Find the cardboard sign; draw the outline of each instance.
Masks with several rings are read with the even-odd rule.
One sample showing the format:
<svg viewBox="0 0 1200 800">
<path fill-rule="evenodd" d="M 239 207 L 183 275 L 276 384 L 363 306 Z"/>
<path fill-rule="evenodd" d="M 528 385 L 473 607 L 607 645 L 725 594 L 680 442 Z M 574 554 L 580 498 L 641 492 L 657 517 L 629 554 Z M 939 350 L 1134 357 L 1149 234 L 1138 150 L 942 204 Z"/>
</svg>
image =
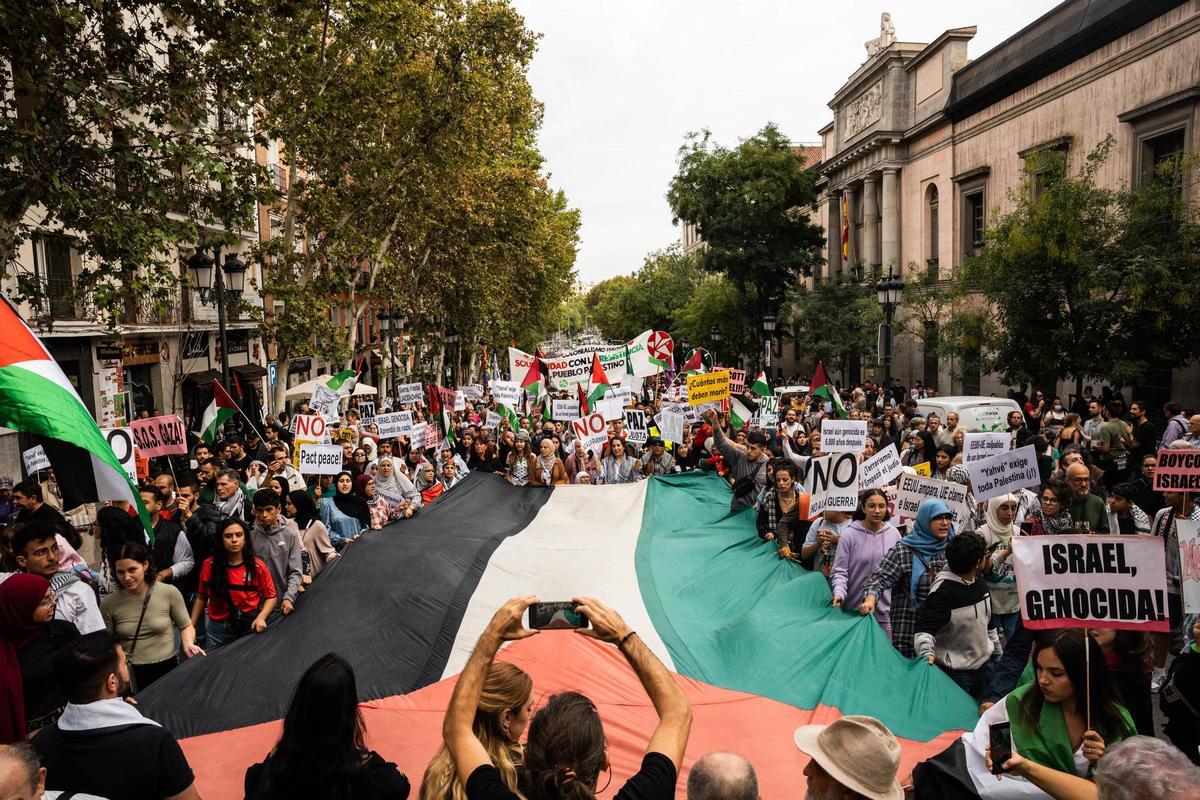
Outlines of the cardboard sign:
<svg viewBox="0 0 1200 800">
<path fill-rule="evenodd" d="M 397 401 L 401 403 L 415 404 L 424 402 L 424 391 L 422 383 L 412 383 L 408 384 L 400 384 L 395 387 L 395 393 Z"/>
<path fill-rule="evenodd" d="M 923 477 L 931 477 L 932 473 L 932 462 L 922 462 L 913 466 L 914 471 L 919 475 Z"/>
<path fill-rule="evenodd" d="M 496 403 L 504 405 L 515 410 L 518 406 L 521 400 L 522 389 L 516 382 L 495 380 L 490 383 L 491 396 Z"/>
<path fill-rule="evenodd" d="M 342 471 L 343 457 L 343 450 L 341 446 L 324 444 L 303 444 L 298 448 L 299 456 L 299 463 L 298 470 L 302 475 L 315 474 L 330 474 L 335 475 Z"/>
<path fill-rule="evenodd" d="M 1189 614 L 1200 613 L 1200 522 L 1176 518 L 1176 525 L 1180 551 L 1181 588 L 1184 612 Z"/>
<path fill-rule="evenodd" d="M 1017 449 L 1001 453 L 966 465 L 970 477 L 975 499 L 980 502 L 1030 486 L 1040 486 L 1041 480 L 1035 449 L 1031 444 Z"/>
<path fill-rule="evenodd" d="M 754 415 L 754 424 L 759 427 L 770 428 L 774 428 L 779 418 L 779 396 L 774 395 L 761 398 L 758 410 Z"/>
<path fill-rule="evenodd" d="M 1010 435 L 1005 432 L 975 433 L 970 432 L 964 434 L 963 449 L 963 463 L 967 464 L 982 460 L 1008 451 L 1010 444 Z"/>
<path fill-rule="evenodd" d="M 628 442 L 638 444 L 645 444 L 649 436 L 645 412 L 640 410 L 628 409 L 624 412 L 626 438 Z"/>
<path fill-rule="evenodd" d="M 402 503 L 404 499 L 403 495 L 381 488 L 377 485 L 376 492 L 377 496 L 382 497 L 385 501 L 389 509 L 393 509 Z"/>
<path fill-rule="evenodd" d="M 1145 535 L 1112 535 L 1015 536 L 1012 540 L 1014 564 L 1021 615 L 1026 627 L 1036 630 L 1075 627 L 1127 629 L 1167 633 L 1169 629 L 1164 551 L 1161 538 Z"/>
<path fill-rule="evenodd" d="M 374 418 L 380 438 L 387 438 L 410 435 L 412 428 L 412 411 L 401 411 L 378 415 Z"/>
<path fill-rule="evenodd" d="M 424 431 L 423 449 L 437 448 L 442 438 L 441 432 L 437 425 L 433 424 L 427 424 Z"/>
<path fill-rule="evenodd" d="M 482 399 L 483 393 L 482 385 L 478 384 L 472 384 L 459 387 L 459 391 L 464 400 L 475 402 Z"/>
<path fill-rule="evenodd" d="M 859 486 L 859 460 L 855 453 L 841 453 L 813 458 L 804 482 L 805 491 L 811 494 L 809 508 L 810 515 L 815 515 L 826 510 L 854 511 L 857 507 Z"/>
<path fill-rule="evenodd" d="M 556 421 L 569 421 L 580 417 L 580 406 L 578 400 L 560 400 L 556 399 L 552 401 L 552 419 Z"/>
<path fill-rule="evenodd" d="M 293 418 L 295 437 L 321 442 L 329 442 L 329 436 L 326 420 L 322 416 L 308 415 L 295 415 Z"/>
<path fill-rule="evenodd" d="M 867 436 L 867 420 L 837 420 L 826 418 L 821 421 L 820 435 L 821 453 L 859 453 L 864 450 Z"/>
<path fill-rule="evenodd" d="M 1196 492 L 1200 491 L 1200 450 L 1190 449 L 1164 449 L 1158 451 L 1153 485 L 1154 491 L 1179 491 Z"/>
<path fill-rule="evenodd" d="M 956 530 L 961 531 L 970 520 L 971 511 L 967 504 L 968 490 L 966 486 L 951 482 L 932 479 L 905 473 L 900 476 L 899 487 L 896 494 L 895 512 L 900 516 L 915 520 L 920 504 L 927 499 L 938 499 L 945 503 L 955 515 Z"/>
<path fill-rule="evenodd" d="M 358 402 L 358 409 L 360 417 L 360 424 L 364 425 L 375 424 L 376 414 L 376 406 L 374 400 L 368 400 Z"/>
<path fill-rule="evenodd" d="M 656 416 L 655 420 L 660 432 L 660 436 L 666 441 L 674 443 L 682 443 L 684 439 L 684 415 L 673 411 L 665 410 Z"/>
<path fill-rule="evenodd" d="M 131 480 L 137 481 L 136 452 L 136 443 L 130 428 L 101 428 L 101 430 L 122 467 Z"/>
<path fill-rule="evenodd" d="M 131 426 L 140 457 L 148 458 L 187 453 L 188 449 L 185 429 L 182 421 L 176 415 L 167 415 L 132 421 Z"/>
<path fill-rule="evenodd" d="M 705 374 L 687 375 L 687 382 L 688 404 L 695 406 L 723 400 L 730 397 L 730 373 L 723 370 Z"/>
<path fill-rule="evenodd" d="M 738 369 L 722 368 L 730 373 L 730 393 L 735 395 L 744 393 L 745 389 L 746 371 Z"/>
<path fill-rule="evenodd" d="M 26 474 L 28 476 L 32 476 L 40 470 L 51 468 L 50 462 L 41 445 L 37 445 L 22 453 Z"/>
<path fill-rule="evenodd" d="M 499 427 L 502 417 L 496 412 L 488 409 L 485 422 L 485 427 L 492 429 L 496 429 Z"/>
<path fill-rule="evenodd" d="M 872 488 L 883 488 L 903 472 L 901 461 L 894 444 L 889 444 L 869 459 L 863 462 L 860 467 L 860 490 Z"/>
<path fill-rule="evenodd" d="M 466 407 L 466 398 L 462 392 L 456 392 L 453 407 L 453 411 L 465 411 Z"/>
<path fill-rule="evenodd" d="M 310 412 L 319 415 L 330 421 L 335 421 L 340 418 L 338 408 L 340 397 L 338 392 L 322 384 L 318 384 L 314 389 L 309 401 Z"/>
<path fill-rule="evenodd" d="M 426 430 L 430 427 L 434 427 L 425 422 L 422 422 L 413 424 L 409 437 L 412 445 L 419 448 L 423 448 L 426 434 Z"/>
<path fill-rule="evenodd" d="M 621 401 L 617 398 L 605 397 L 595 403 L 593 411 L 601 413 L 606 421 L 611 421 L 623 419 L 624 408 Z"/>
<path fill-rule="evenodd" d="M 593 413 L 585 417 L 571 421 L 572 428 L 576 438 L 582 441 L 585 450 L 598 453 L 602 451 L 602 447 L 608 440 L 607 422 L 602 413 Z"/>
</svg>

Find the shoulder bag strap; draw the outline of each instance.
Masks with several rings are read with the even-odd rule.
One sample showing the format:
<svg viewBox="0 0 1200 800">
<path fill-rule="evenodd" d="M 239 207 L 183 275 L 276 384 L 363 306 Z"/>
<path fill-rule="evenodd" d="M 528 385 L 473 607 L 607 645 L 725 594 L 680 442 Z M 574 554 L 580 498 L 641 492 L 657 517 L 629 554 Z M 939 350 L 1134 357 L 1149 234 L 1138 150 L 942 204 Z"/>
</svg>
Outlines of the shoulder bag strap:
<svg viewBox="0 0 1200 800">
<path fill-rule="evenodd" d="M 137 643 L 140 636 L 140 632 L 144 619 L 149 601 L 151 597 L 153 589 L 153 583 L 148 588 L 144 599 L 133 639 L 127 654 L 129 658 L 132 658 Z"/>
</svg>

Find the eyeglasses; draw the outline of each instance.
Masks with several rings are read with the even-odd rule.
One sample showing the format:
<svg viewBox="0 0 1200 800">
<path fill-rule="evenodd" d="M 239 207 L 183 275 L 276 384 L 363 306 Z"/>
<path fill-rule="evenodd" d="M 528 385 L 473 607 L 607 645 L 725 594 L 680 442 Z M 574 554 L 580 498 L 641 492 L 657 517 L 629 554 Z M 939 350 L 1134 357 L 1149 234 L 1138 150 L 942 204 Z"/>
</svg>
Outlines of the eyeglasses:
<svg viewBox="0 0 1200 800">
<path fill-rule="evenodd" d="M 1051 496 L 1045 496 L 1040 499 L 1043 504 L 1059 504 L 1058 498 Z"/>
</svg>

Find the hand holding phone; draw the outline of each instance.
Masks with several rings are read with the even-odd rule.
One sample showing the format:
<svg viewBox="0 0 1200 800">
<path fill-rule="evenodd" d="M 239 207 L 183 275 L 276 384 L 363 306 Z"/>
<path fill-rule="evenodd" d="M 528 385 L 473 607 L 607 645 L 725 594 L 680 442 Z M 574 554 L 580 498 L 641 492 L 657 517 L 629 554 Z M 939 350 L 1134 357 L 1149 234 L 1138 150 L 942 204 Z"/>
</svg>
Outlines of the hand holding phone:
<svg viewBox="0 0 1200 800">
<path fill-rule="evenodd" d="M 1006 771 L 1003 765 L 1012 758 L 1011 733 L 1010 723 L 1004 722 L 989 725 L 989 737 L 991 761 L 991 773 L 999 775 Z"/>
<path fill-rule="evenodd" d="M 538 602 L 529 606 L 529 627 L 538 630 L 574 629 L 589 628 L 589 622 L 587 618 L 576 610 L 576 604 L 572 602 Z"/>
</svg>

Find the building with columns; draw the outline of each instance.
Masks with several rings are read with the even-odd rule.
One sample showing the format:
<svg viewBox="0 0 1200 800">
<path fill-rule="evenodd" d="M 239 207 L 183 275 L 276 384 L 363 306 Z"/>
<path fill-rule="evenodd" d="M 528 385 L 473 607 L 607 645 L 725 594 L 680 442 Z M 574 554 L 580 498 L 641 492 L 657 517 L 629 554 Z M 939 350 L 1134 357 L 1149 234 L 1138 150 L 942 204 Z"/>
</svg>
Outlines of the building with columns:
<svg viewBox="0 0 1200 800">
<path fill-rule="evenodd" d="M 1157 161 L 1183 150 L 1194 150 L 1200 92 L 1200 0 L 1067 0 L 978 58 L 967 54 L 975 27 L 950 28 L 928 44 L 897 41 L 889 16 L 883 23 L 880 37 L 867 43 L 868 58 L 841 86 L 829 103 L 834 119 L 819 131 L 822 138 L 818 219 L 826 230 L 827 262 L 823 278 L 864 266 L 867 278 L 891 271 L 910 281 L 919 269 L 944 279 L 982 246 L 985 227 L 1010 205 L 1009 193 L 1021 183 L 1025 158 L 1047 148 L 1065 152 L 1072 172 L 1098 143 L 1111 135 L 1115 145 L 1097 180 L 1110 188 L 1139 179 Z M 1003 394 L 1005 388 L 995 376 L 976 374 L 924 352 L 920 339 L 898 337 L 892 374 L 907 385 L 918 379 L 946 394 Z M 1200 405 L 1200 371 L 1182 366 L 1146 376 L 1142 383 L 1124 390 L 1153 404 L 1169 398 Z M 1059 387 L 1064 401 L 1075 386 Z"/>
</svg>

